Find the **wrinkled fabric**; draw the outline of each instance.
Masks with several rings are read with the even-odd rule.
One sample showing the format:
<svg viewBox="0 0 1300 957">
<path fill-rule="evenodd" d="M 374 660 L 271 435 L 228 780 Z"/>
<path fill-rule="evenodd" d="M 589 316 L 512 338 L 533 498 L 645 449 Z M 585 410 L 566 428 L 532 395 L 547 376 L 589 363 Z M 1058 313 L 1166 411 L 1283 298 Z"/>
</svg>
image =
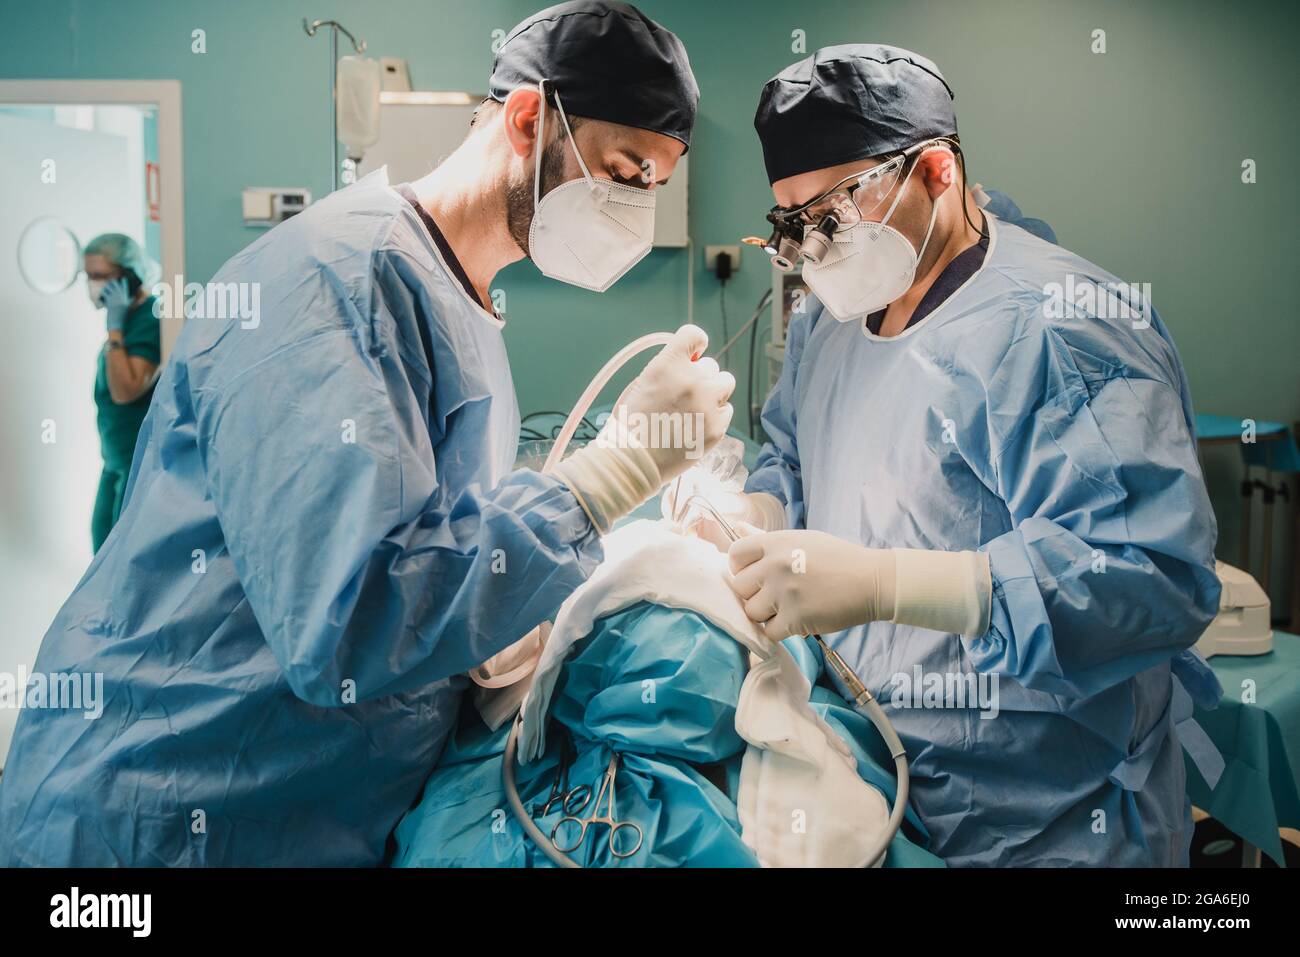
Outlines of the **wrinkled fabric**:
<svg viewBox="0 0 1300 957">
<path fill-rule="evenodd" d="M 1070 253 L 990 216 L 992 239 L 984 267 L 938 309 L 897 337 L 884 339 L 825 315 L 814 298 L 791 325 L 782 377 L 762 412 L 769 441 L 746 488 L 780 497 L 792 526 L 823 530 L 864 546 L 985 551 L 993 576 L 992 625 L 985 635 L 971 639 L 881 621 L 825 636 L 884 705 L 912 759 L 913 800 L 940 856 L 952 865 L 1058 864 L 1185 865 L 1191 824 L 1176 726 L 1175 679 L 1204 708 L 1217 702 L 1217 680 L 1191 647 L 1217 610 L 1219 586 L 1212 567 L 1216 529 L 1196 455 L 1189 390 L 1177 352 L 1158 314 L 1116 318 L 1121 292 L 1108 293 L 1091 312 L 1067 302 L 1063 319 L 1050 315 L 1051 284 L 1118 284 L 1118 279 Z M 998 677 L 998 707 L 936 706 L 920 695 L 930 676 L 969 685 L 981 675 Z"/>
<path fill-rule="evenodd" d="M 383 861 L 386 840 L 432 770 L 457 711 L 464 671 L 515 641 L 550 615 L 599 562 L 599 543 L 576 501 L 560 483 L 532 472 L 511 472 L 519 421 L 500 324 L 468 298 L 415 213 L 378 171 L 276 228 L 223 266 L 213 283 L 259 282 L 261 313 L 257 322 L 191 318 L 184 326 L 141 431 L 120 521 L 45 635 L 36 671 L 103 673 L 104 712 L 97 721 L 70 710 L 24 710 L 0 785 L 0 863 L 55 865 L 373 865 Z"/>
<path fill-rule="evenodd" d="M 770 655 L 768 640 L 757 633 L 725 581 L 725 558 L 709 543 L 673 533 L 664 522 L 642 521 L 624 525 L 603 539 L 605 561 L 580 590 L 576 590 L 563 604 L 539 661 L 528 697 L 521 712 L 520 761 L 528 762 L 541 754 L 546 743 L 555 690 L 573 645 L 594 631 L 600 618 L 645 600 L 668 607 L 710 611 L 709 620 L 747 649 Z M 719 691 L 733 707 L 744 678 L 743 671 L 700 675 L 701 682 L 720 683 Z"/>
<path fill-rule="evenodd" d="M 737 803 L 743 838 L 765 867 L 864 867 L 882 864 L 884 855 L 870 852 L 887 830 L 891 810 L 880 791 L 862 782 L 850 749 L 808 705 L 811 687 L 790 655 L 777 654 L 761 660 L 753 654 L 737 708 L 736 725 L 749 745 L 742 759 Z"/>
<path fill-rule="evenodd" d="M 784 646 L 774 645 L 745 614 L 741 603 L 727 583 L 726 557 L 708 542 L 674 533 L 667 522 L 638 522 L 624 526 L 605 538 L 606 560 L 599 570 L 564 603 L 543 651 L 521 719 L 519 754 L 524 761 L 538 754 L 546 735 L 547 715 L 562 712 L 563 702 L 550 706 L 556 682 L 567 666 L 569 651 L 607 615 L 642 601 L 693 612 L 720 629 L 749 652 L 747 669 L 699 667 L 696 678 L 734 708 L 734 730 L 748 744 L 735 794 L 744 840 L 763 866 L 867 866 L 890 813 L 878 791 L 859 776 L 851 751 L 810 705 L 811 680 Z M 583 701 L 586 714 L 600 710 L 599 698 Z M 672 705 L 659 705 L 655 705 L 671 721 Z M 741 679 L 738 694 L 732 686 Z"/>
<path fill-rule="evenodd" d="M 591 784 L 593 801 L 613 749 L 620 753 L 616 785 L 616 816 L 641 826 L 644 840 L 639 852 L 621 861 L 610 856 L 607 826 L 590 825 L 587 838 L 570 856 L 586 867 L 757 866 L 743 842 L 734 804 L 697 768 L 738 756 L 745 744 L 735 732 L 734 717 L 746 652 L 727 635 L 691 613 L 642 602 L 601 620 L 596 631 L 573 647 L 556 685 L 548 747 L 540 759 L 516 768 L 516 781 L 524 807 L 537 810 L 536 823 L 548 837 L 563 813 L 557 806 L 545 818 L 539 815 L 551 792 L 564 734 L 573 741 L 578 755 L 569 771 L 569 786 Z M 396 829 L 399 866 L 554 866 L 524 833 L 507 806 L 500 776 L 506 727 L 491 736 L 472 713 L 466 711 L 454 745 L 427 783 L 422 801 Z M 492 740 L 491 760 L 484 760 L 482 740 Z M 576 816 L 591 814 L 590 805 Z"/>
<path fill-rule="evenodd" d="M 573 857 L 588 867 L 759 866 L 755 856 L 742 840 L 734 799 L 744 745 L 733 726 L 747 652 L 735 640 L 694 612 L 643 602 L 596 621 L 593 632 L 573 646 L 554 686 L 550 732 L 541 758 L 515 768 L 522 803 L 536 812 L 535 823 L 549 836 L 561 812 L 539 816 L 553 785 L 563 735 L 569 735 L 578 752 L 568 783 L 598 785 L 613 749 L 620 753 L 616 802 L 619 819 L 632 821 L 644 828 L 643 848 L 622 862 L 608 854 L 607 830 L 597 826 Z M 501 760 L 508 728 L 490 732 L 468 706 L 419 802 L 396 830 L 397 866 L 552 867 L 552 862 L 528 839 L 507 805 L 501 781 Z M 874 728 L 845 705 L 831 703 L 833 691 L 814 689 L 815 708 L 846 735 L 861 772 L 893 799 L 893 777 L 879 762 Z M 936 858 L 900 832 L 891 843 L 886 866 L 940 866 Z M 805 676 L 818 674 L 819 661 L 807 648 L 790 647 Z"/>
</svg>

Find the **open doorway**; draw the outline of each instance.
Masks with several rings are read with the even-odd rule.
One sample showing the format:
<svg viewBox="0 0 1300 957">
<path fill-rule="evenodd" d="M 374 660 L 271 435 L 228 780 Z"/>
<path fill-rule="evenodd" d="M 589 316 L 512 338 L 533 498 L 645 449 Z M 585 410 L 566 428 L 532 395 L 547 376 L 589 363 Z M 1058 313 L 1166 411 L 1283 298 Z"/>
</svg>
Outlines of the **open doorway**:
<svg viewBox="0 0 1300 957">
<path fill-rule="evenodd" d="M 32 666 L 43 633 L 92 560 L 91 525 L 104 463 L 95 391 L 106 337 L 105 312 L 91 304 L 83 255 L 90 240 L 107 232 L 129 236 L 158 268 L 150 281 L 183 273 L 179 84 L 174 82 L 0 81 L 0 288 L 0 307 L 11 361 L 0 375 L 0 445 L 5 449 L 0 476 L 0 607 L 6 608 L 6 627 L 0 635 L 0 671 L 15 675 Z M 0 755 L 6 753 L 18 711 L 0 707 Z M 164 357 L 177 329 L 168 322 L 160 331 L 160 357 Z"/>
</svg>

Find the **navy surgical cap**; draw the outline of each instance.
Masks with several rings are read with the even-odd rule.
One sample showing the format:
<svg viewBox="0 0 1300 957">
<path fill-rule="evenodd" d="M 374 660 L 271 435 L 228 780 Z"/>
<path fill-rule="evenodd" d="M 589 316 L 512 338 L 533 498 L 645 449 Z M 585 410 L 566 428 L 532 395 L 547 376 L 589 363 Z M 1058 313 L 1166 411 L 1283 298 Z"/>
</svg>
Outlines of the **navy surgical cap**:
<svg viewBox="0 0 1300 957">
<path fill-rule="evenodd" d="M 904 49 L 874 44 L 848 44 L 823 48 L 791 66 L 764 84 L 754 122 L 763 150 L 770 183 L 801 173 L 901 151 L 924 140 L 957 133 L 952 91 L 933 61 Z"/>
<path fill-rule="evenodd" d="M 671 136 L 688 146 L 700 94 L 683 46 L 677 37 L 629 4 L 599 0 L 577 0 L 545 9 L 513 28 L 498 51 L 490 82 L 490 98 L 503 102 L 511 91 L 521 86 L 534 87 L 544 78 L 552 83 L 567 113 L 643 129 Z"/>
</svg>

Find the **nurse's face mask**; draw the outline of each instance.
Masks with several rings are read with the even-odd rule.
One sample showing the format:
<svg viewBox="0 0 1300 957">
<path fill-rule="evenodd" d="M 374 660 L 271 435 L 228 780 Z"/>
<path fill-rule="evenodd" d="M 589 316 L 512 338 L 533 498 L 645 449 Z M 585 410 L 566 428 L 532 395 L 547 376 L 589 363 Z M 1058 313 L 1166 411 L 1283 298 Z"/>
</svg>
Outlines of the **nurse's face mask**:
<svg viewBox="0 0 1300 957">
<path fill-rule="evenodd" d="M 533 194 L 534 213 L 529 233 L 529 255 L 542 273 L 548 277 L 598 292 L 605 291 L 648 253 L 653 242 L 655 199 L 654 192 L 592 177 L 578 149 L 557 93 L 555 99 L 559 119 L 582 172 L 582 177 L 563 183 L 540 197 L 546 109 L 545 81 L 539 85 L 542 94 L 537 129 Z"/>
<path fill-rule="evenodd" d="M 97 308 L 103 308 L 103 304 L 101 300 L 102 295 L 108 283 L 108 280 L 102 279 L 87 279 L 87 291 L 89 299 L 92 305 Z"/>
</svg>

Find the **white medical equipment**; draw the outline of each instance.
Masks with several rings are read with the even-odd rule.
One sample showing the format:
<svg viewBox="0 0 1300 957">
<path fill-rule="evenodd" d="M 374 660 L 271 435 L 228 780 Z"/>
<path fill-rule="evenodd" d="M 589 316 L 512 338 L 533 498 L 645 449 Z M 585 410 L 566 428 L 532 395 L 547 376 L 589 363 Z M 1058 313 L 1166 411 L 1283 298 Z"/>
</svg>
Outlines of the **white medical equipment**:
<svg viewBox="0 0 1300 957">
<path fill-rule="evenodd" d="M 1215 571 L 1222 585 L 1219 612 L 1195 646 L 1207 658 L 1213 655 L 1237 655 L 1246 656 L 1267 654 L 1273 650 L 1273 632 L 1271 626 L 1271 604 L 1267 593 L 1248 572 L 1216 560 Z"/>
<path fill-rule="evenodd" d="M 366 150 L 378 141 L 380 134 L 380 96 L 382 81 L 382 71 L 379 61 L 365 57 L 348 55 L 341 58 L 337 65 L 336 113 L 338 139 L 345 146 L 346 156 L 354 164 L 361 160 Z"/>
<path fill-rule="evenodd" d="M 241 200 L 244 226 L 270 228 L 303 211 L 312 202 L 310 189 L 294 187 L 290 188 L 248 187 L 243 190 Z"/>
<path fill-rule="evenodd" d="M 382 92 L 410 92 L 412 88 L 409 68 L 407 62 L 404 58 L 392 57 L 380 57 L 379 61 L 382 69 Z"/>
<path fill-rule="evenodd" d="M 330 181 L 334 190 L 353 180 L 344 178 L 345 170 L 349 177 L 355 177 L 356 163 L 350 159 L 341 162 L 339 155 L 339 102 L 338 87 L 339 79 L 338 33 L 343 33 L 351 42 L 358 57 L 366 51 L 365 40 L 359 40 L 336 20 L 320 20 L 310 21 L 305 17 L 302 22 L 305 33 L 313 38 L 321 27 L 330 27 L 330 63 L 329 82 L 331 105 L 332 154 L 332 167 Z M 358 132 L 350 129 L 350 135 Z"/>
</svg>

